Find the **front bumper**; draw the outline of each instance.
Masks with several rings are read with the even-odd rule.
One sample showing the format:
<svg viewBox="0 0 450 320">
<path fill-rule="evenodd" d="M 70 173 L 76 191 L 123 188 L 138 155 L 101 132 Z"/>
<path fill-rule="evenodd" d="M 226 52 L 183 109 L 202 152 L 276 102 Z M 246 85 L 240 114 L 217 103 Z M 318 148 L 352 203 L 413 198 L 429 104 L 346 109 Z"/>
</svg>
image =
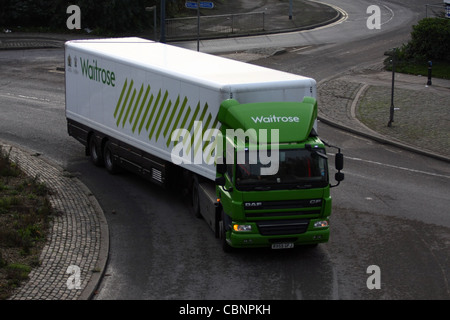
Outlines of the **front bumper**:
<svg viewBox="0 0 450 320">
<path fill-rule="evenodd" d="M 227 233 L 227 241 L 231 247 L 242 248 L 271 247 L 274 243 L 292 243 L 296 246 L 303 245 L 309 245 L 328 242 L 330 231 L 329 226 L 321 228 L 315 228 L 314 223 L 321 219 L 311 219 L 303 232 L 299 233 L 285 234 L 263 235 L 260 232 L 256 223 L 252 223 L 252 232 L 237 232 L 233 230 L 229 230 Z"/>
</svg>

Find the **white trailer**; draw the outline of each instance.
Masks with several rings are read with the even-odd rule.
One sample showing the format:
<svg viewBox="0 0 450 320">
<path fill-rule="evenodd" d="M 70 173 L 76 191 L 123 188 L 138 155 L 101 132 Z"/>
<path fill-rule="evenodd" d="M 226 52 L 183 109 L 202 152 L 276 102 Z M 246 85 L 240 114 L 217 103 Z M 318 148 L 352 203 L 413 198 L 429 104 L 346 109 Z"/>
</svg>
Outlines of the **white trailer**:
<svg viewBox="0 0 450 320">
<path fill-rule="evenodd" d="M 94 162 L 101 160 L 105 143 L 109 141 L 108 147 L 114 149 L 112 160 L 150 177 L 155 182 L 164 183 L 165 164 L 171 163 L 171 153 L 175 143 L 170 136 L 175 129 L 200 130 L 203 135 L 208 129 L 220 128 L 217 115 L 221 101 L 232 98 L 242 103 L 277 101 L 300 102 L 305 96 L 316 97 L 316 83 L 313 79 L 164 44 L 133 37 L 92 40 L 67 41 L 65 45 L 66 77 L 66 113 L 69 133 L 85 145 L 87 154 L 91 154 Z M 210 180 L 214 180 L 216 176 L 215 167 L 202 161 L 199 165 L 180 165 Z M 147 165 L 139 162 L 145 158 Z M 207 142 L 202 142 L 202 150 Z M 106 162 L 107 169 L 111 163 Z"/>
</svg>

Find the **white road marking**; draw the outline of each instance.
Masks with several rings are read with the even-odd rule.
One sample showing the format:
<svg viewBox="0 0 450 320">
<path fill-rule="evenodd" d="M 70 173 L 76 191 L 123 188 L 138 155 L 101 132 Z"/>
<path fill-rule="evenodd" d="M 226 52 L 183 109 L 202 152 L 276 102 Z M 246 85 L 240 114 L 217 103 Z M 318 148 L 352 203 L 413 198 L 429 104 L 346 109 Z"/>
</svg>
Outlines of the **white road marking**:
<svg viewBox="0 0 450 320">
<path fill-rule="evenodd" d="M 368 160 L 354 157 L 344 156 L 345 160 L 350 160 L 368 163 L 381 166 L 397 169 L 406 171 L 416 173 L 432 176 L 450 179 L 450 176 L 448 175 L 439 174 L 420 170 L 409 168 L 394 165 L 382 163 L 377 161 Z M 328 155 L 334 156 L 336 154 L 333 154 L 329 153 Z"/>
</svg>

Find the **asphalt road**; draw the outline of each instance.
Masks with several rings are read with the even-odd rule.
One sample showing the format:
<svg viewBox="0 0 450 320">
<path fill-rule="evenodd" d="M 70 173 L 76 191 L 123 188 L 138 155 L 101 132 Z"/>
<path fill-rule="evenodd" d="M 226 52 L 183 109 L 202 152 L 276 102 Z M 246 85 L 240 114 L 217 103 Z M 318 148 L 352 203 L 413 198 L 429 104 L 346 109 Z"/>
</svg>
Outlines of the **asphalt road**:
<svg viewBox="0 0 450 320">
<path fill-rule="evenodd" d="M 63 50 L 0 51 L 0 138 L 28 147 L 55 161 L 80 178 L 95 195 L 104 210 L 110 229 L 110 256 L 105 276 L 96 299 L 387 299 L 450 299 L 449 270 L 450 217 L 449 212 L 450 169 L 447 164 L 391 147 L 385 146 L 319 123 L 319 132 L 324 139 L 342 147 L 346 157 L 345 168 L 346 179 L 339 187 L 332 189 L 334 209 L 330 242 L 313 249 L 302 248 L 286 251 L 254 250 L 225 254 L 207 225 L 193 216 L 180 195 L 167 192 L 131 174 L 110 175 L 104 170 L 90 164 L 81 145 L 67 135 L 64 113 L 64 74 L 55 70 L 63 64 Z M 292 34 L 297 40 L 289 40 L 286 35 L 266 36 L 263 47 L 270 48 L 290 48 L 286 54 L 260 59 L 256 63 L 315 77 L 319 81 L 329 78 L 346 70 L 382 59 L 383 52 L 407 38 L 412 24 L 424 11 L 425 1 L 409 0 L 382 2 L 384 23 L 381 30 L 366 30 L 367 8 L 373 2 L 342 0 L 327 3 L 338 3 L 349 14 L 347 19 L 334 27 Z M 201 51 L 224 52 L 231 47 L 234 51 L 256 49 L 257 39 L 243 38 L 217 42 L 202 42 Z M 367 285 L 369 265 L 378 265 L 381 272 L 381 289 L 368 290 Z M 305 48 L 297 51 L 291 48 Z"/>
</svg>

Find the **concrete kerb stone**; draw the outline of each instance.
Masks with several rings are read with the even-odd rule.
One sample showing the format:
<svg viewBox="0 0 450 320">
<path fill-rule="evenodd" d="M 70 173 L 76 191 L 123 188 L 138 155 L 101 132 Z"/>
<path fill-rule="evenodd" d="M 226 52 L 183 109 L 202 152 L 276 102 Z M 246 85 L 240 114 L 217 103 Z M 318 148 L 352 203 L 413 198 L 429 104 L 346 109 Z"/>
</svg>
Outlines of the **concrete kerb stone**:
<svg viewBox="0 0 450 320">
<path fill-rule="evenodd" d="M 9 143 L 0 140 L 2 148 L 10 153 L 10 158 L 29 176 L 37 179 L 51 189 L 49 199 L 55 214 L 52 220 L 47 241 L 42 251 L 39 259 L 41 264 L 30 272 L 29 279 L 16 290 L 10 299 L 15 300 L 87 300 L 92 297 L 106 268 L 109 250 L 109 234 L 107 222 L 102 209 L 88 188 L 75 177 L 41 155 Z"/>
</svg>

